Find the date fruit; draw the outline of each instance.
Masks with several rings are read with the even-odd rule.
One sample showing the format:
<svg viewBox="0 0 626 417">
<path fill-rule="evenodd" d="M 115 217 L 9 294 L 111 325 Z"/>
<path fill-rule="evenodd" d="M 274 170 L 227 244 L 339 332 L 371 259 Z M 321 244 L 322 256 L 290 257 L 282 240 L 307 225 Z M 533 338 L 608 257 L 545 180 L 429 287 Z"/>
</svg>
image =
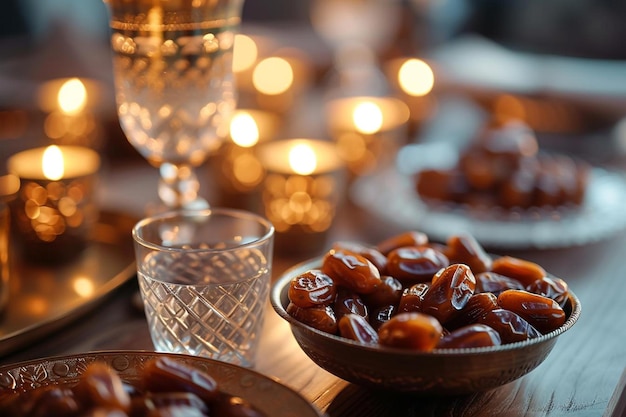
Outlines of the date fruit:
<svg viewBox="0 0 626 417">
<path fill-rule="evenodd" d="M 334 301 L 336 294 L 336 287 L 334 282 L 328 275 L 317 269 L 313 269 L 305 272 L 291 280 L 288 292 L 289 300 L 299 307 L 304 308 L 312 307 L 318 305 L 329 305 Z"/>
<path fill-rule="evenodd" d="M 508 290 L 501 293 L 498 297 L 498 304 L 503 308 L 514 312 L 526 320 L 534 327 L 542 333 L 545 334 L 558 328 L 565 322 L 566 316 L 564 311 L 555 300 L 541 295 L 522 290 Z"/>
<path fill-rule="evenodd" d="M 475 291 L 476 281 L 471 269 L 466 264 L 453 264 L 439 271 L 435 276 L 432 284 L 424 296 L 422 304 L 422 311 L 435 317 L 443 324 L 445 323 L 463 309 Z"/>
<path fill-rule="evenodd" d="M 378 332 L 380 344 L 385 346 L 423 351 L 429 351 L 433 350 L 441 338 L 443 331 L 442 327 L 438 320 L 429 315 L 420 313 L 413 312 L 411 313 L 399 313 L 381 326 Z"/>
<path fill-rule="evenodd" d="M 437 348 L 467 348 L 482 347 L 497 346 L 501 344 L 501 338 L 497 331 L 487 325 L 481 324 L 471 324 L 457 329 L 449 333 L 444 335 L 437 345 Z"/>
<path fill-rule="evenodd" d="M 435 273 L 450 264 L 448 258 L 442 253 L 428 246 L 406 246 L 391 251 L 388 255 L 387 272 L 401 282 L 406 286 L 421 282 L 431 281 Z"/>
<path fill-rule="evenodd" d="M 380 271 L 367 259 L 361 255 L 349 251 L 344 249 L 339 250 L 330 250 L 324 258 L 321 270 L 329 276 L 338 284 L 358 293 L 365 294 L 374 292 L 381 283 Z"/>
</svg>

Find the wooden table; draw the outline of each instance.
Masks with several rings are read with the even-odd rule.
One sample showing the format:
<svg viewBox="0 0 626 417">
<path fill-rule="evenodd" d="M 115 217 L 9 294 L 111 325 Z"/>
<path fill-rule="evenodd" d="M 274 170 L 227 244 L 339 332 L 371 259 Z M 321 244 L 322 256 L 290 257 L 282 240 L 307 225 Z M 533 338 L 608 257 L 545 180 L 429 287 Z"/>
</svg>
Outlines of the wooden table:
<svg viewBox="0 0 626 417">
<path fill-rule="evenodd" d="M 373 417 L 434 416 L 494 416 L 502 417 L 525 416 L 574 416 L 579 417 L 622 416 L 616 411 L 624 409 L 624 400 L 617 395 L 624 390 L 626 362 L 626 288 L 626 233 L 592 245 L 556 250 L 526 250 L 507 253 L 537 262 L 555 275 L 565 279 L 582 302 L 582 315 L 577 324 L 560 337 L 554 349 L 544 363 L 527 375 L 498 389 L 466 396 L 445 398 L 398 395 L 370 391 L 339 379 L 315 365 L 299 348 L 292 336 L 288 324 L 277 315 L 268 303 L 266 321 L 256 369 L 279 380 L 298 391 L 331 417 L 369 416 Z M 0 365 L 35 358 L 99 350 L 135 349 L 153 350 L 143 312 L 137 306 L 137 282 L 132 278 L 108 297 L 93 310 L 62 329 L 30 346 L 0 359 Z M 400 230 L 379 223 L 362 210 L 348 205 L 343 209 L 330 239 L 348 238 L 373 243 Z M 123 186 L 152 191 L 153 171 L 149 170 L 146 176 L 148 185 L 137 172 L 132 171 L 134 181 L 122 181 L 130 175 L 125 170 L 114 170 L 105 189 L 105 199 L 116 205 L 114 195 L 125 192 Z M 317 254 L 302 254 L 297 257 L 286 258 L 277 253 L 274 267 L 274 279 L 294 263 Z"/>
</svg>

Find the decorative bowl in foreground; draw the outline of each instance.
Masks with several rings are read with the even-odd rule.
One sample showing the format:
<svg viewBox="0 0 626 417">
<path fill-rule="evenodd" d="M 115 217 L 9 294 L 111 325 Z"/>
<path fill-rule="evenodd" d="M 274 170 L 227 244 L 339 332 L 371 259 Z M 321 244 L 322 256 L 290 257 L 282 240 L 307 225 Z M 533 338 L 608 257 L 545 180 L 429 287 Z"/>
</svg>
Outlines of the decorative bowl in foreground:
<svg viewBox="0 0 626 417">
<path fill-rule="evenodd" d="M 444 395 L 464 394 L 492 389 L 518 379 L 533 370 L 544 361 L 553 348 L 559 335 L 570 329 L 579 318 L 581 311 L 580 300 L 570 291 L 565 309 L 567 316 L 565 323 L 557 329 L 539 337 L 519 342 L 490 347 L 455 349 L 436 349 L 430 352 L 421 352 L 378 346 L 369 346 L 338 336 L 321 331 L 300 322 L 287 313 L 289 284 L 292 278 L 307 271 L 321 266 L 322 258 L 317 258 L 292 267 L 280 276 L 271 289 L 271 303 L 276 312 L 290 324 L 293 335 L 304 352 L 318 365 L 338 377 L 361 386 L 392 391 Z"/>
<path fill-rule="evenodd" d="M 243 398 L 268 416 L 277 417 L 322 417 L 321 413 L 300 394 L 277 381 L 252 370 L 227 363 L 205 358 L 180 354 L 176 354 L 136 351 L 105 351 L 47 358 L 0 366 L 0 399 L 5 394 L 27 392 L 48 385 L 75 385 L 88 364 L 97 361 L 105 362 L 120 375 L 121 379 L 132 384 L 140 379 L 141 373 L 146 362 L 156 357 L 168 356 L 189 366 L 193 366 L 210 375 L 217 383 L 220 391 Z"/>
</svg>

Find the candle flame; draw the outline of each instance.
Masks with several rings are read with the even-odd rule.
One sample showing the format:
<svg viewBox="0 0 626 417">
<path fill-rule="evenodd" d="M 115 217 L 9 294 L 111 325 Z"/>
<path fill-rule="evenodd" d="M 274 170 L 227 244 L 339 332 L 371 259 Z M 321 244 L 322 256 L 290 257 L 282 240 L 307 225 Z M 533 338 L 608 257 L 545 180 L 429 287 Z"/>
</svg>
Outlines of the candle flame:
<svg viewBox="0 0 626 417">
<path fill-rule="evenodd" d="M 301 175 L 309 175 L 314 172 L 317 166 L 317 158 L 315 152 L 311 146 L 307 144 L 302 143 L 300 144 L 296 144 L 289 150 L 289 165 L 294 172 Z"/>
<path fill-rule="evenodd" d="M 256 122 L 250 114 L 242 111 L 234 115 L 231 121 L 230 130 L 231 138 L 236 145 L 247 148 L 251 147 L 257 144 L 259 139 L 259 130 Z"/>
<path fill-rule="evenodd" d="M 269 57 L 258 63 L 253 73 L 253 83 L 256 89 L 264 94 L 273 95 L 281 94 L 287 91 L 293 83 L 294 77 L 293 69 L 290 63 L 285 59 L 278 57 Z"/>
<path fill-rule="evenodd" d="M 63 112 L 70 115 L 79 113 L 85 107 L 87 100 L 87 92 L 84 84 L 77 78 L 71 78 L 64 83 L 59 90 L 57 102 L 58 101 L 59 106 Z"/>
<path fill-rule="evenodd" d="M 381 128 L 383 123 L 383 115 L 379 106 L 373 102 L 367 101 L 360 103 L 354 108 L 353 115 L 353 121 L 356 128 L 360 133 L 370 134 L 378 132 Z"/>
<path fill-rule="evenodd" d="M 434 73 L 428 64 L 422 60 L 414 58 L 411 58 L 403 63 L 398 73 L 398 81 L 403 91 L 412 96 L 425 96 L 431 91 L 434 85 Z"/>
<path fill-rule="evenodd" d="M 236 34 L 235 39 L 233 53 L 233 72 L 242 72 L 252 67 L 252 65 L 256 62 L 258 55 L 258 48 L 255 42 L 251 37 L 241 34 Z"/>
<path fill-rule="evenodd" d="M 58 180 L 62 178 L 64 174 L 64 160 L 63 155 L 60 148 L 55 145 L 51 145 L 45 149 L 42 159 L 42 168 L 44 176 L 48 179 L 54 181 Z"/>
</svg>

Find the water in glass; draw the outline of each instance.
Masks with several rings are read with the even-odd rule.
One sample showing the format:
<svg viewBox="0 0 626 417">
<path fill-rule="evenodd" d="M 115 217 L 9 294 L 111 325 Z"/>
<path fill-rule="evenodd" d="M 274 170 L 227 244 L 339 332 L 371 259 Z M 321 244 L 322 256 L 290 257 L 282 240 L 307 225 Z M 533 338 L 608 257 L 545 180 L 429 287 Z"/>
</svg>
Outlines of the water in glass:
<svg viewBox="0 0 626 417">
<path fill-rule="evenodd" d="M 159 351 L 176 352 L 208 357 L 248 367 L 254 366 L 256 349 L 262 327 L 270 281 L 270 267 L 264 254 L 255 249 L 209 253 L 179 252 L 175 255 L 152 252 L 139 268 L 138 273 L 147 318 L 155 348 Z"/>
</svg>

